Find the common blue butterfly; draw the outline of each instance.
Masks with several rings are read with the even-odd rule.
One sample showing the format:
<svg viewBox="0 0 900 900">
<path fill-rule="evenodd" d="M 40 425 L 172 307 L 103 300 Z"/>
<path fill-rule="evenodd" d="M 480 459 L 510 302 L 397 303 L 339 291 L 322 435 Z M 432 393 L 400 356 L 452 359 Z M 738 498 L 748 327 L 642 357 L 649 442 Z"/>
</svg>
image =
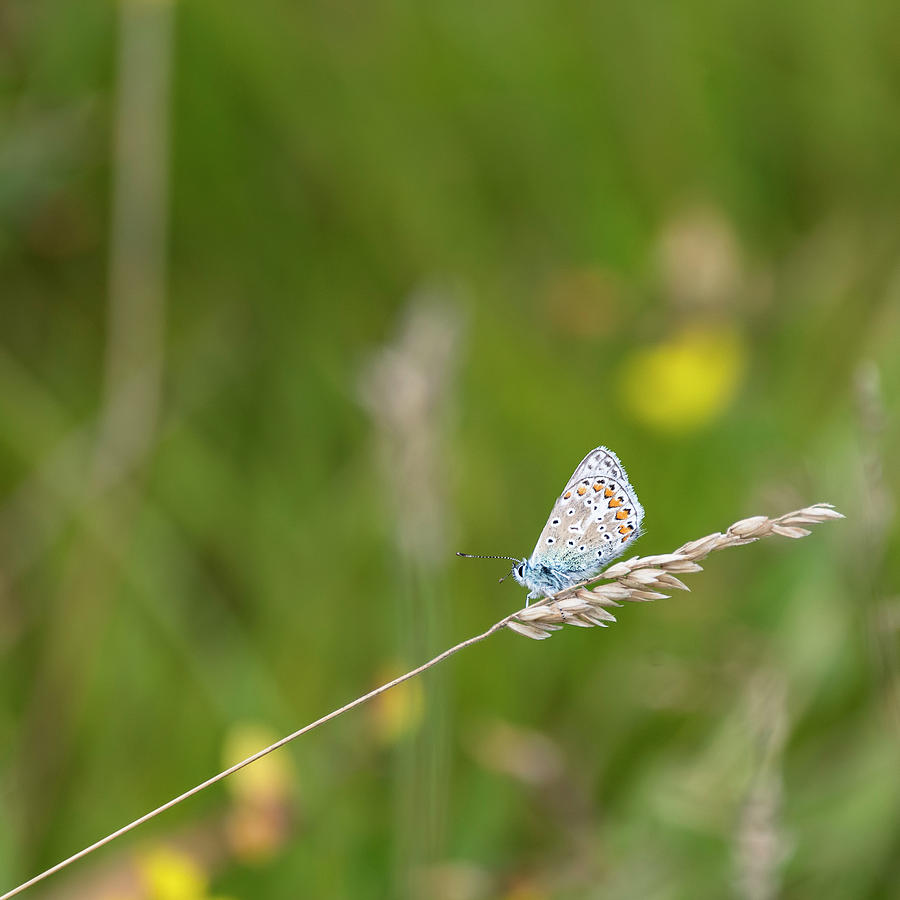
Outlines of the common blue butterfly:
<svg viewBox="0 0 900 900">
<path fill-rule="evenodd" d="M 529 590 L 528 599 L 541 598 L 589 580 L 599 573 L 640 535 L 644 511 L 621 463 L 614 452 L 602 446 L 591 451 L 579 464 L 556 501 L 531 556 L 526 559 L 515 559 L 510 575 Z"/>
</svg>

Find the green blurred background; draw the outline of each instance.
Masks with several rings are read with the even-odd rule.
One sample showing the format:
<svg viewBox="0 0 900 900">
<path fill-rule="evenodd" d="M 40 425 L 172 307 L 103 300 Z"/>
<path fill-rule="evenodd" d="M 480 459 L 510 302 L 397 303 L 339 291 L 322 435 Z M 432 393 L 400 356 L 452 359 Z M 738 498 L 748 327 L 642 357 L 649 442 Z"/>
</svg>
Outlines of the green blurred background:
<svg viewBox="0 0 900 900">
<path fill-rule="evenodd" d="M 777 539 L 711 557 L 688 594 L 625 609 L 609 631 L 568 629 L 539 644 L 506 631 L 161 817 L 31 892 L 37 897 L 142 900 L 293 898 L 873 898 L 900 897 L 900 587 L 895 524 L 900 376 L 900 8 L 893 1 L 614 3 L 304 3 L 226 0 L 6 1 L 0 12 L 0 890 L 5 890 L 256 749 L 494 622 L 523 603 L 519 586 L 495 583 L 505 563 L 456 560 L 453 551 L 529 555 L 555 495 L 585 451 L 603 442 L 622 456 L 647 512 L 639 554 L 663 553 L 739 519 L 829 500 L 848 516 L 799 542 Z"/>
</svg>

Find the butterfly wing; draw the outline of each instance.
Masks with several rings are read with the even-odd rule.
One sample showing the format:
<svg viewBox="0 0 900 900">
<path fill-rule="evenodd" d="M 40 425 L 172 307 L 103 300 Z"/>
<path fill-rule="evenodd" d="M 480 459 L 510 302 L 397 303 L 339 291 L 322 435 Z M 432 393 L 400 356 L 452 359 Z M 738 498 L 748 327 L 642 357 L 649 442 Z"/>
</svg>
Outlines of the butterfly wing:
<svg viewBox="0 0 900 900">
<path fill-rule="evenodd" d="M 615 454 L 606 448 L 598 447 L 590 452 L 580 463 L 557 499 L 530 560 L 535 565 L 546 565 L 561 573 L 573 584 L 591 577 L 624 551 L 627 545 L 639 535 L 644 511 L 623 467 Z"/>
</svg>

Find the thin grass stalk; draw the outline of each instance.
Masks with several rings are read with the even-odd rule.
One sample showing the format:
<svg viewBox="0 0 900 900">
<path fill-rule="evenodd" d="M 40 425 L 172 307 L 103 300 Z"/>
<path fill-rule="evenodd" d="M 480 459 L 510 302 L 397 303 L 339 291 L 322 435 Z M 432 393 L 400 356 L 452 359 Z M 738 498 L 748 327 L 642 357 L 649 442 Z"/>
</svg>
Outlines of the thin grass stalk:
<svg viewBox="0 0 900 900">
<path fill-rule="evenodd" d="M 802 527 L 844 517 L 829 504 L 819 503 L 774 519 L 758 516 L 736 522 L 726 530 L 685 544 L 674 553 L 632 559 L 614 564 L 590 582 L 567 589 L 504 617 L 485 631 L 446 650 L 427 662 L 334 710 L 181 794 L 0 896 L 0 900 L 8 900 L 193 796 L 303 735 L 422 673 L 460 651 L 506 628 L 535 639 L 544 639 L 567 624 L 579 627 L 604 627 L 616 619 L 607 608 L 621 606 L 621 601 L 642 601 L 668 596 L 653 588 L 688 590 L 686 586 L 671 574 L 700 571 L 697 561 L 715 550 L 750 543 L 764 537 L 775 535 L 797 539 L 811 533 Z M 605 579 L 613 579 L 590 590 L 586 586 Z"/>
<path fill-rule="evenodd" d="M 312 730 L 363 704 L 396 686 L 420 674 L 458 652 L 485 639 L 505 627 L 515 615 L 514 613 L 497 622 L 485 631 L 454 646 L 425 663 L 334 710 L 215 775 L 94 843 L 6 893 L 0 896 L 0 900 L 8 900 L 86 856 L 202 791 Z"/>
</svg>

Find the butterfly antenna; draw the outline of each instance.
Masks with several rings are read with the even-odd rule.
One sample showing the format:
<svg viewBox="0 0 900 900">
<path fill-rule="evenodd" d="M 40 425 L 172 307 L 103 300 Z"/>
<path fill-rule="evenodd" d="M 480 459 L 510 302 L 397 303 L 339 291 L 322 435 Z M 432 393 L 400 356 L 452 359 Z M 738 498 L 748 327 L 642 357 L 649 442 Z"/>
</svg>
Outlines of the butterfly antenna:
<svg viewBox="0 0 900 900">
<path fill-rule="evenodd" d="M 468 558 L 500 559 L 510 560 L 516 562 L 520 562 L 519 558 L 500 555 L 474 555 L 461 552 L 457 552 L 456 555 L 461 557 Z"/>
<path fill-rule="evenodd" d="M 457 552 L 457 556 L 468 558 L 502 559 L 509 560 L 515 562 L 520 562 L 519 558 L 497 555 L 476 555 L 459 552 Z M 506 578 L 508 576 L 504 576 L 499 579 L 498 583 L 502 583 Z"/>
</svg>

